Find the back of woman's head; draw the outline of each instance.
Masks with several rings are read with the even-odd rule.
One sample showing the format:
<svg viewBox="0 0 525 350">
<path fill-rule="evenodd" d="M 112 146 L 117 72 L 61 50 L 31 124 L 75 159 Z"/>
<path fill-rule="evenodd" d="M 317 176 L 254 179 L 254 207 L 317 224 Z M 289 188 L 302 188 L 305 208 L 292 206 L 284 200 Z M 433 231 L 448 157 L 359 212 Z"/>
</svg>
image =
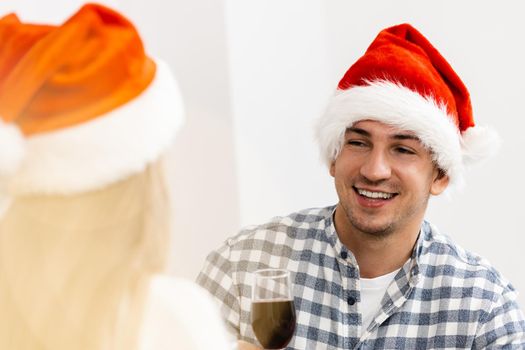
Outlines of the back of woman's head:
<svg viewBox="0 0 525 350">
<path fill-rule="evenodd" d="M 162 170 L 159 159 L 170 145 L 183 119 L 181 96 L 167 64 L 147 55 L 140 37 L 133 24 L 118 12 L 97 4 L 86 4 L 62 25 L 24 23 L 13 13 L 0 19 L 0 207 L 7 196 L 11 201 L 0 222 L 0 349 L 34 350 L 89 349 L 133 349 L 147 281 L 152 274 L 163 269 L 166 258 L 168 227 L 167 195 L 162 178 Z"/>
<path fill-rule="evenodd" d="M 166 189 L 162 177 L 162 165 L 155 163 L 142 172 L 100 190 L 69 196 L 35 195 L 15 198 L 0 223 L 0 309 L 2 313 L 0 320 L 0 349 L 132 349 L 140 322 L 142 303 L 148 278 L 155 273 L 161 272 L 165 265 L 169 234 L 168 221 L 169 212 Z"/>
</svg>

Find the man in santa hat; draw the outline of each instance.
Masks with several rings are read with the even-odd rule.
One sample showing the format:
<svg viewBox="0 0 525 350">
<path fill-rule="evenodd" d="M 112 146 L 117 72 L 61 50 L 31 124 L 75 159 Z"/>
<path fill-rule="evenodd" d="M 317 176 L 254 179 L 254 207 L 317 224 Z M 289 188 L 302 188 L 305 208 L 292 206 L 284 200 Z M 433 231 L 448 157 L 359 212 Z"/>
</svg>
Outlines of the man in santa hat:
<svg viewBox="0 0 525 350">
<path fill-rule="evenodd" d="M 496 348 L 525 349 L 525 318 L 516 301 L 516 293 L 512 285 L 484 259 L 459 247 L 424 218 L 430 195 L 439 195 L 447 189 L 461 187 L 464 166 L 487 157 L 496 148 L 497 138 L 491 130 L 475 125 L 468 91 L 449 64 L 422 34 L 407 23 L 382 30 L 362 57 L 348 69 L 316 127 L 321 154 L 334 180 L 339 200 L 338 205 L 300 211 L 242 231 L 209 255 L 198 281 L 220 301 L 229 327 L 242 340 L 254 344 L 258 343 L 250 322 L 251 276 L 254 271 L 265 268 L 279 268 L 290 270 L 297 321 L 294 335 L 287 349 L 361 349 Z"/>
</svg>

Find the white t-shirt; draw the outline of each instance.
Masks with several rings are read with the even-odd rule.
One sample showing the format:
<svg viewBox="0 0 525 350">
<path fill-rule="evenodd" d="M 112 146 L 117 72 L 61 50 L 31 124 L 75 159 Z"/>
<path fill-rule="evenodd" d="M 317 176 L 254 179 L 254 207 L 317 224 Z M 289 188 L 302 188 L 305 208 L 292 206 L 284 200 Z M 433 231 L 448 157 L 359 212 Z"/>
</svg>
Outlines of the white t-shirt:
<svg viewBox="0 0 525 350">
<path fill-rule="evenodd" d="M 400 269 L 398 269 L 385 275 L 370 279 L 362 278 L 360 279 L 361 289 L 361 301 L 360 310 L 362 315 L 363 325 L 362 329 L 364 333 L 380 309 L 381 301 L 388 287 Z"/>
<path fill-rule="evenodd" d="M 141 330 L 140 345 L 139 350 L 231 350 L 236 341 L 230 337 L 226 330 L 222 320 L 219 315 L 218 307 L 206 292 L 197 285 L 189 281 L 160 275 L 153 278 L 150 284 L 149 293 L 145 309 L 143 325 Z"/>
</svg>

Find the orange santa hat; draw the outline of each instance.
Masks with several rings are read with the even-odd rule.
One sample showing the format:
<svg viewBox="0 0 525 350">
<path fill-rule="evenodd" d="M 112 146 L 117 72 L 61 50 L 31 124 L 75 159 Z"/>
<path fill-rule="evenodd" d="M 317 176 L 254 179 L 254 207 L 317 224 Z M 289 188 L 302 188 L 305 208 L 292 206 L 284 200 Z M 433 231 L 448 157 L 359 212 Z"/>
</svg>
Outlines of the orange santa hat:
<svg viewBox="0 0 525 350">
<path fill-rule="evenodd" d="M 183 119 L 183 107 L 179 91 L 167 64 L 147 56 L 138 33 L 131 22 L 115 11 L 97 4 L 87 4 L 62 25 L 57 26 L 22 23 L 13 13 L 0 19 L 0 180 L 10 193 L 51 193 L 70 194 L 99 188 L 144 169 L 147 164 L 155 160 L 171 143 Z"/>
</svg>

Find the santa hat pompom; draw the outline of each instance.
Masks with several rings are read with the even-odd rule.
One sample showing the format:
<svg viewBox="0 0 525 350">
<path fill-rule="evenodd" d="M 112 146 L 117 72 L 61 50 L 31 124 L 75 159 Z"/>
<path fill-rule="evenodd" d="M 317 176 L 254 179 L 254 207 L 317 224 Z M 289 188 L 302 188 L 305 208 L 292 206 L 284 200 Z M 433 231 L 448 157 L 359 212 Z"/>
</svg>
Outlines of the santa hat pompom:
<svg viewBox="0 0 525 350">
<path fill-rule="evenodd" d="M 25 153 L 25 142 L 24 137 L 17 126 L 4 123 L 0 118 L 0 177 L 7 177 L 13 175 L 19 167 Z"/>
<path fill-rule="evenodd" d="M 479 126 L 476 125 L 465 130 L 462 134 L 461 141 L 462 155 L 463 163 L 466 165 L 471 165 L 489 158 L 497 153 L 501 144 L 501 140 L 499 136 L 492 128 Z"/>
</svg>

